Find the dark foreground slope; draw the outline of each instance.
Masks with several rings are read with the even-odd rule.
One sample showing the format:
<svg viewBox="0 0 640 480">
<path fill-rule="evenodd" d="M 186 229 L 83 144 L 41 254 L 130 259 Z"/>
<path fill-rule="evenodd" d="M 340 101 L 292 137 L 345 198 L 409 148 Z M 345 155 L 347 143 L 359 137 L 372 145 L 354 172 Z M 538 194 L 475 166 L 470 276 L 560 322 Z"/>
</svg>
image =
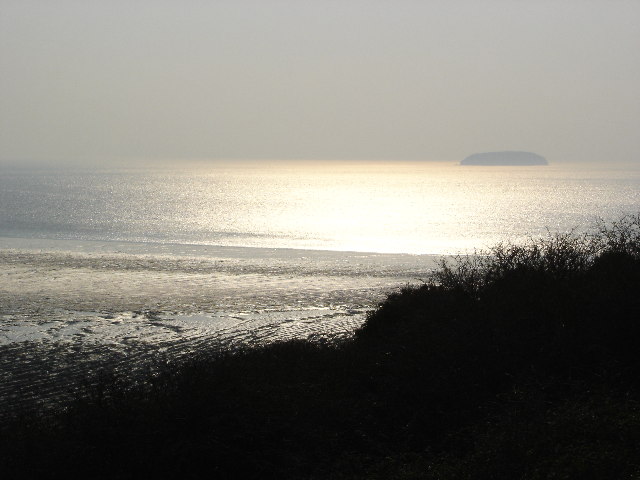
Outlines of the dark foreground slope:
<svg viewBox="0 0 640 480">
<path fill-rule="evenodd" d="M 369 318 L 354 340 L 334 346 L 292 342 L 242 352 L 210 354 L 180 367 L 166 368 L 142 385 L 132 386 L 127 379 L 105 381 L 90 399 L 79 400 L 59 416 L 43 418 L 21 418 L 3 426 L 0 450 L 3 478 L 79 476 L 90 478 L 419 478 L 447 479 L 640 478 L 640 359 L 637 354 L 640 337 L 640 216 L 629 217 L 591 237 L 556 235 L 525 246 L 498 246 L 486 257 L 461 258 L 456 264 L 443 266 L 434 279 L 417 288 L 407 288 L 389 297 Z"/>
</svg>

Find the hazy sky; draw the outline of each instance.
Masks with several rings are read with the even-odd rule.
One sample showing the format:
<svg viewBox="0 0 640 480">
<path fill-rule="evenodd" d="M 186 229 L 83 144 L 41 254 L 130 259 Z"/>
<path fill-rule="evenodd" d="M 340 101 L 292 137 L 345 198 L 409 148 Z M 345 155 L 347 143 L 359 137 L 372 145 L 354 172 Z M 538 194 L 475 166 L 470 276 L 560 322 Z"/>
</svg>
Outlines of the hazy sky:
<svg viewBox="0 0 640 480">
<path fill-rule="evenodd" d="M 640 161 L 640 1 L 604 0 L 536 1 L 284 0 L 180 1 L 0 0 L 0 159 L 219 158 L 416 159 L 457 161 L 472 153 L 491 150 L 519 149 L 537 152 L 552 161 Z"/>
</svg>

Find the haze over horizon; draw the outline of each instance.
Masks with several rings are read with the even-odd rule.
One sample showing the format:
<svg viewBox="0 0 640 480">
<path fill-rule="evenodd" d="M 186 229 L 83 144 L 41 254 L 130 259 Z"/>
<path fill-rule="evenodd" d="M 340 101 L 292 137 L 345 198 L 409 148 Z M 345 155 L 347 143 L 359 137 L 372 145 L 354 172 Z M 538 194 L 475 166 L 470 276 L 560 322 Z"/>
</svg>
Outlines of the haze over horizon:
<svg viewBox="0 0 640 480">
<path fill-rule="evenodd" d="M 301 0 L 174 1 L 56 1 L 0 0 L 0 161 L 102 161 L 106 159 L 360 159 L 460 161 L 471 153 L 496 150 L 528 150 L 544 156 L 551 162 L 640 162 L 640 1 L 507 2 L 502 0 L 442 2 L 344 0 L 319 2 Z"/>
</svg>

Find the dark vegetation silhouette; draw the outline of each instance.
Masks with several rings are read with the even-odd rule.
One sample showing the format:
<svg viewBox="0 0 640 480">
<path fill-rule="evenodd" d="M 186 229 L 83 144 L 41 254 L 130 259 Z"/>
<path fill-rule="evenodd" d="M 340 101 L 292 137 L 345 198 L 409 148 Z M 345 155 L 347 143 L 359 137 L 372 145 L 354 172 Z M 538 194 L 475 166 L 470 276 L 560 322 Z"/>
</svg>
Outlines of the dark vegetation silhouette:
<svg viewBox="0 0 640 480">
<path fill-rule="evenodd" d="M 68 476 L 91 478 L 280 478 L 573 479 L 640 479 L 640 215 L 628 216 L 611 225 L 600 224 L 596 234 L 555 234 L 521 245 L 501 244 L 486 252 L 444 263 L 433 277 L 419 286 L 408 286 L 390 296 L 371 314 L 352 340 L 333 345 L 296 341 L 231 352 L 206 352 L 184 365 L 160 368 L 141 385 L 119 378 L 108 379 L 57 415 L 16 418 L 3 424 L 0 445 L 3 478 L 42 478 Z"/>
</svg>

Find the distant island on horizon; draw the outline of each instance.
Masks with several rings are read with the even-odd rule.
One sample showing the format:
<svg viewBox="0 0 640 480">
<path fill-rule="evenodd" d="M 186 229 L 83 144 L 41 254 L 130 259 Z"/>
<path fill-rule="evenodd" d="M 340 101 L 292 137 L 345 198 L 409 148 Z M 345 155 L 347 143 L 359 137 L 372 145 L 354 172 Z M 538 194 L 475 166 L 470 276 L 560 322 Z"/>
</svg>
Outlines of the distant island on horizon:
<svg viewBox="0 0 640 480">
<path fill-rule="evenodd" d="M 520 166 L 543 165 L 548 165 L 547 159 L 535 153 L 522 151 L 498 151 L 496 152 L 489 152 L 472 154 L 461 161 L 460 165 L 483 166 Z"/>
</svg>

